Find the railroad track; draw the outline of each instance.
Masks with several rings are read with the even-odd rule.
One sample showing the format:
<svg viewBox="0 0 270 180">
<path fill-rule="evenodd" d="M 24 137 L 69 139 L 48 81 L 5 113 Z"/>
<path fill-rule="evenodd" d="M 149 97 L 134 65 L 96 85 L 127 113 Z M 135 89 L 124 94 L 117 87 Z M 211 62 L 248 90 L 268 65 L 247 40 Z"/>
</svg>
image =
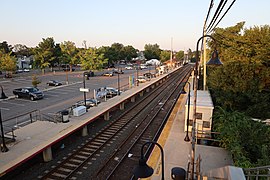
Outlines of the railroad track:
<svg viewBox="0 0 270 180">
<path fill-rule="evenodd" d="M 122 179 L 128 179 L 132 177 L 132 169 L 137 162 L 140 154 L 140 147 L 144 142 L 157 139 L 181 91 L 185 82 L 189 76 L 192 67 L 188 65 L 171 74 L 167 80 L 149 93 L 132 108 L 132 110 L 124 112 L 120 117 L 110 123 L 94 136 L 89 139 L 83 146 L 77 149 L 50 171 L 43 175 L 40 179 Z"/>
</svg>

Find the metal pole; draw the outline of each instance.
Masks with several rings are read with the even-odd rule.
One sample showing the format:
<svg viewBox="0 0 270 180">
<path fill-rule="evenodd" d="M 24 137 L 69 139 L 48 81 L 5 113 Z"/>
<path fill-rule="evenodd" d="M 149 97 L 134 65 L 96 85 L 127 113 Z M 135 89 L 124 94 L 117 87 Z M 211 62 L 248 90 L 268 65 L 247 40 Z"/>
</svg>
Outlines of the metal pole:
<svg viewBox="0 0 270 180">
<path fill-rule="evenodd" d="M 188 99 L 188 109 L 187 116 L 186 129 L 187 127 L 186 134 L 186 138 L 185 136 L 184 141 L 189 142 L 190 140 L 188 133 L 189 131 L 189 120 L 190 106 L 190 86 L 191 86 L 189 82 L 187 82 L 189 86 Z"/>
<path fill-rule="evenodd" d="M 163 149 L 161 145 L 154 141 L 149 141 L 145 143 L 144 143 L 141 148 L 141 157 L 145 157 L 144 156 L 143 150 L 145 145 L 149 144 L 153 144 L 158 146 L 161 152 L 161 156 L 162 168 L 162 178 L 160 179 L 165 180 L 164 173 L 164 153 Z"/>
<path fill-rule="evenodd" d="M 85 90 L 85 73 L 83 73 L 83 87 Z M 86 106 L 86 92 L 84 90 L 84 102 L 85 108 Z M 88 108 L 86 108 L 86 109 L 87 109 Z"/>
<path fill-rule="evenodd" d="M 120 95 L 120 77 L 119 64 L 118 65 L 118 95 Z"/>
<path fill-rule="evenodd" d="M 137 86 L 139 86 L 138 74 L 139 68 L 137 65 Z"/>
<path fill-rule="evenodd" d="M 2 142 L 1 151 L 4 152 L 8 152 L 9 150 L 6 145 L 5 142 L 4 133 L 2 120 L 1 109 L 0 107 L 0 120 L 1 132 Z"/>
<path fill-rule="evenodd" d="M 197 81 L 198 71 L 198 67 L 199 51 L 198 53 L 199 42 L 202 38 L 206 37 L 210 37 L 211 38 L 215 41 L 215 40 L 212 36 L 208 35 L 203 35 L 205 36 L 200 37 L 197 42 L 196 51 L 196 60 L 194 74 L 194 84 L 193 82 L 194 88 L 194 95 L 193 112 L 193 116 L 192 133 L 192 144 L 191 161 L 191 165 L 192 163 L 191 170 L 191 179 L 193 180 L 194 178 L 194 169 L 195 153 L 195 149 L 196 137 L 195 133 L 196 121 L 196 111 L 197 93 Z"/>
</svg>

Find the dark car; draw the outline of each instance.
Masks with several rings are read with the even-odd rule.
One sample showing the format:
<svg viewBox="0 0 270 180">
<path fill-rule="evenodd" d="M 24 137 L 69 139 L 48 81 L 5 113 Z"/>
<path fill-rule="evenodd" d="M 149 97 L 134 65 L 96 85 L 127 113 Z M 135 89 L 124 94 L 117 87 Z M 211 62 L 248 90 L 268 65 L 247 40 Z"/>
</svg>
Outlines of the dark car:
<svg viewBox="0 0 270 180">
<path fill-rule="evenodd" d="M 90 99 L 86 99 L 86 106 L 88 110 L 90 107 L 93 107 L 100 103 L 101 102 L 92 98 Z M 85 101 L 83 100 L 79 101 L 73 106 L 77 107 L 80 106 L 84 106 L 85 105 Z"/>
<path fill-rule="evenodd" d="M 148 78 L 155 78 L 157 76 L 155 74 L 151 73 L 147 72 L 149 73 L 145 73 L 142 75 Z"/>
<path fill-rule="evenodd" d="M 44 96 L 43 92 L 38 89 L 39 88 L 31 87 L 26 87 L 24 88 L 18 88 L 13 90 L 13 93 L 16 97 L 21 98 L 27 98 L 33 101 L 37 99 L 42 99 Z"/>
<path fill-rule="evenodd" d="M 62 83 L 56 80 L 49 80 L 51 81 L 47 82 L 47 85 L 52 86 L 61 86 L 62 84 Z"/>
<path fill-rule="evenodd" d="M 88 71 L 90 72 L 84 72 L 84 76 L 89 78 L 90 77 L 94 77 L 95 76 L 93 71 Z"/>
<path fill-rule="evenodd" d="M 114 72 L 112 73 L 119 74 L 124 74 L 124 71 L 116 69 L 112 71 Z"/>
<path fill-rule="evenodd" d="M 6 75 L 5 73 L 5 78 L 12 78 L 12 74 L 11 73 L 7 73 Z"/>
</svg>

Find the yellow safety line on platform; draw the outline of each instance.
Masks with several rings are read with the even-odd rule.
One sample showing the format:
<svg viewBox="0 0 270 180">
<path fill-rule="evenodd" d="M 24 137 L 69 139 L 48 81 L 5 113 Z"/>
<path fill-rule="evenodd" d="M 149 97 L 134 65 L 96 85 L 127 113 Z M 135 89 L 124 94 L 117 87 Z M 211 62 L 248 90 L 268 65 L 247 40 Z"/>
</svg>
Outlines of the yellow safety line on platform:
<svg viewBox="0 0 270 180">
<path fill-rule="evenodd" d="M 178 112 L 182 107 L 181 106 L 184 99 L 185 101 L 185 95 L 182 94 L 178 99 L 172 111 L 164 128 L 158 140 L 158 142 L 163 148 L 164 149 L 165 144 L 168 137 L 173 123 L 175 119 Z M 153 168 L 154 168 L 155 172 L 154 173 L 155 175 L 159 175 L 161 172 L 161 153 L 159 148 L 155 146 L 152 152 L 150 157 L 147 162 L 147 164 Z M 149 180 L 152 178 L 144 178 L 144 180 Z"/>
</svg>

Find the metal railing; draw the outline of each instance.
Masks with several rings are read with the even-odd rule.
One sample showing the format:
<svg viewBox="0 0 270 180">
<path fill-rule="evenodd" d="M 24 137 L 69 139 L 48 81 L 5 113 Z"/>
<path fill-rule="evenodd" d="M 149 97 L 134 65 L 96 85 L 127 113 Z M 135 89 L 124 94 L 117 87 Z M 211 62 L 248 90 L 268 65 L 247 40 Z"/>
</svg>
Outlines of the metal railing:
<svg viewBox="0 0 270 180">
<path fill-rule="evenodd" d="M 261 179 L 270 180 L 270 165 L 266 166 L 264 166 L 252 168 L 245 168 L 243 169 L 244 171 L 245 176 L 247 180 L 257 180 Z"/>
</svg>

